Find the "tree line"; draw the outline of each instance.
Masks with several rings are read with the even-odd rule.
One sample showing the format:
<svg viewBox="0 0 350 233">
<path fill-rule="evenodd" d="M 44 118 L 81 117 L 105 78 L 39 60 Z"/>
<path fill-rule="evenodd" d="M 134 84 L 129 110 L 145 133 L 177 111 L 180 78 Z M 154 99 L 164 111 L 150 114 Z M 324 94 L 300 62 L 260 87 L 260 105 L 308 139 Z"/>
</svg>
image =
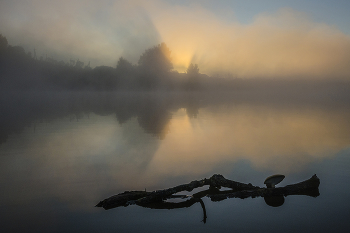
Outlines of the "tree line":
<svg viewBox="0 0 350 233">
<path fill-rule="evenodd" d="M 84 66 L 84 62 L 77 60 L 71 60 L 67 62 L 55 60 L 49 57 L 44 57 L 37 58 L 34 49 L 34 54 L 25 51 L 22 47 L 9 45 L 6 37 L 0 34 L 0 88 L 5 89 L 11 88 L 18 89 L 46 89 L 69 90 L 106 90 L 110 91 L 119 90 L 163 90 L 167 91 L 178 90 L 197 90 L 201 89 L 201 81 L 210 78 L 206 75 L 199 73 L 199 69 L 197 64 L 190 64 L 186 73 L 179 73 L 173 70 L 173 66 L 171 56 L 171 51 L 164 42 L 146 50 L 140 57 L 136 66 L 124 58 L 120 57 L 115 67 L 104 66 L 90 67 L 90 62 Z"/>
</svg>

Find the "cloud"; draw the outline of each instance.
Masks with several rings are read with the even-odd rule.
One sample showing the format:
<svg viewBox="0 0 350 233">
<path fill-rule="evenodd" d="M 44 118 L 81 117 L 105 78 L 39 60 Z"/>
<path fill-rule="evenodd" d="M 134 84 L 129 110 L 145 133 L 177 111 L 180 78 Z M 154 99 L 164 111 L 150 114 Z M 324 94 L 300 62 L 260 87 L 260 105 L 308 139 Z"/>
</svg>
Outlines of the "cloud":
<svg viewBox="0 0 350 233">
<path fill-rule="evenodd" d="M 146 1 L 133 0 L 129 1 L 93 0 L 51 1 L 38 0 L 30 1 L 19 0 L 17 1 L 1 1 L 0 6 L 0 28 L 11 44 L 23 45 L 28 49 L 36 48 L 39 54 L 45 53 L 57 59 L 79 59 L 85 61 L 91 60 L 93 66 L 102 64 L 114 66 L 119 57 L 124 56 L 135 64 L 144 50 L 161 42 L 165 42 L 172 51 L 174 67 L 182 73 L 191 62 L 199 64 L 200 72 L 212 75 L 220 73 L 230 73 L 237 77 L 248 78 L 257 77 L 280 78 L 299 77 L 324 78 L 328 77 L 350 79 L 350 37 L 333 26 L 315 22 L 306 15 L 291 9 L 281 9 L 272 15 L 264 13 L 257 16 L 251 24 L 241 24 L 232 17 L 221 17 L 197 4 L 181 5 L 158 0 Z M 231 18 L 231 22 L 223 19 Z"/>
<path fill-rule="evenodd" d="M 85 61 L 91 60 L 92 65 L 109 65 L 114 66 L 120 56 L 124 56 L 134 62 L 139 58 L 140 53 L 149 47 L 154 45 L 160 42 L 159 36 L 147 14 L 141 6 L 133 5 L 131 1 L 101 1 L 97 2 L 92 0 L 82 1 L 83 0 L 63 1 L 49 1 L 37 0 L 28 2 L 19 0 L 14 2 L 5 1 L 2 5 L 0 15 L 2 32 L 9 40 L 9 44 L 21 45 L 32 50 L 34 46 L 40 55 L 46 54 L 57 59 L 79 59 Z"/>
<path fill-rule="evenodd" d="M 271 78 L 290 77 L 301 77 L 324 78 L 329 76 L 339 78 L 349 78 L 350 74 L 350 37 L 331 26 L 314 22 L 305 15 L 290 9 L 282 9 L 273 15 L 264 14 L 257 16 L 254 22 L 248 25 L 243 25 L 237 22 L 224 22 L 215 15 L 205 9 L 196 6 L 192 8 L 178 7 L 169 8 L 154 22 L 163 40 L 173 49 L 175 61 L 180 66 L 187 66 L 190 62 L 197 63 L 202 72 L 211 74 L 229 72 L 239 77 L 267 77 Z"/>
</svg>

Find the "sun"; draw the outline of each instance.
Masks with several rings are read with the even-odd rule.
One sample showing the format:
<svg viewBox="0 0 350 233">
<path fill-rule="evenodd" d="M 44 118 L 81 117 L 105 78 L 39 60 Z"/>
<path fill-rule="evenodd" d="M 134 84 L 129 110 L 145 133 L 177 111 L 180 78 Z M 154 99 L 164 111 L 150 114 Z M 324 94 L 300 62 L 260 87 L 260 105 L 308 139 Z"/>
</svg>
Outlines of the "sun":
<svg viewBox="0 0 350 233">
<path fill-rule="evenodd" d="M 191 51 L 179 51 L 177 52 L 172 54 L 172 60 L 174 68 L 174 70 L 178 71 L 180 73 L 185 73 L 188 67 L 192 61 L 193 57 L 193 52 Z"/>
</svg>

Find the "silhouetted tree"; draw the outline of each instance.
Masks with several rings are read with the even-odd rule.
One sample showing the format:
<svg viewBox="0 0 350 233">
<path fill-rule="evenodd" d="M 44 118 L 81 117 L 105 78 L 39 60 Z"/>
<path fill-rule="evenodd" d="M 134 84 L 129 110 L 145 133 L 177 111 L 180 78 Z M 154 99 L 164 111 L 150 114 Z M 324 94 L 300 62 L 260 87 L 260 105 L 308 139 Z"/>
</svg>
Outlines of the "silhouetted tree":
<svg viewBox="0 0 350 233">
<path fill-rule="evenodd" d="M 8 42 L 6 38 L 7 37 L 2 36 L 2 34 L 0 34 L 0 51 L 5 50 L 8 46 Z"/>
<path fill-rule="evenodd" d="M 91 75 L 92 73 L 92 83 L 95 89 L 100 90 L 111 90 L 116 88 L 117 82 L 115 74 L 115 69 L 111 67 L 107 66 L 98 66 L 93 69 Z"/>
<path fill-rule="evenodd" d="M 194 65 L 191 63 L 188 68 L 187 70 L 188 82 L 186 88 L 190 90 L 195 90 L 199 88 L 199 69 L 197 64 L 194 64 Z"/>
<path fill-rule="evenodd" d="M 188 68 L 187 70 L 187 74 L 190 75 L 198 75 L 199 73 L 199 69 L 197 64 L 194 64 L 194 65 L 191 63 Z"/>
<path fill-rule="evenodd" d="M 123 74 L 130 73 L 132 71 L 133 67 L 132 63 L 128 61 L 122 57 L 120 57 L 117 63 L 116 69 L 119 74 Z"/>
<path fill-rule="evenodd" d="M 76 64 L 75 60 L 71 59 L 70 60 L 70 64 L 71 66 L 75 66 L 75 62 Z"/>
<path fill-rule="evenodd" d="M 90 65 L 90 60 L 88 63 L 84 68 L 84 69 L 89 70 L 91 70 L 92 69 Z"/>
<path fill-rule="evenodd" d="M 82 67 L 83 69 L 84 63 L 85 62 L 80 61 L 78 60 L 80 59 L 78 59 L 75 64 L 75 68 L 81 69 Z"/>
<path fill-rule="evenodd" d="M 11 54 L 15 56 L 25 56 L 26 54 L 24 48 L 20 46 L 8 46 L 8 49 Z"/>
<path fill-rule="evenodd" d="M 146 50 L 140 57 L 138 64 L 141 68 L 144 71 L 157 74 L 172 71 L 173 67 L 171 60 L 171 52 L 170 50 L 165 43 L 162 43 L 158 45 Z"/>
<path fill-rule="evenodd" d="M 169 76 L 170 72 L 173 68 L 171 61 L 171 52 L 164 42 L 158 45 L 146 50 L 140 57 L 138 64 L 138 70 L 139 72 L 138 77 L 138 81 L 137 81 L 141 88 L 150 90 L 151 89 L 166 89 L 170 86 L 169 83 Z"/>
</svg>

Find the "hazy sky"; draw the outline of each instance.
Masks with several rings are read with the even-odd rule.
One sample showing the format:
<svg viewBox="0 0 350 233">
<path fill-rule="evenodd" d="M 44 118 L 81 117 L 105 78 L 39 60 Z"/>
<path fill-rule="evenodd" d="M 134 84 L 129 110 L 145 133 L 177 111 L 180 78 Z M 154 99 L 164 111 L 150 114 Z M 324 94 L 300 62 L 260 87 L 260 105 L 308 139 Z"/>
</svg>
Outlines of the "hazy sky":
<svg viewBox="0 0 350 233">
<path fill-rule="evenodd" d="M 214 1 L 154 0 L 147 1 L 135 0 L 68 0 L 0 0 L 0 33 L 6 36 L 11 45 L 22 45 L 27 51 L 36 49 L 38 57 L 46 55 L 58 60 L 80 59 L 86 63 L 90 61 L 92 66 L 103 65 L 114 66 L 121 55 L 135 64 L 144 50 L 164 41 L 172 51 L 173 62 L 176 70 L 182 73 L 191 62 L 199 64 L 200 72 L 209 74 L 222 73 L 231 73 L 238 77 L 304 77 L 321 78 L 328 77 L 350 79 L 350 0 L 268 0 L 264 1 L 258 0 L 218 0 Z"/>
</svg>

